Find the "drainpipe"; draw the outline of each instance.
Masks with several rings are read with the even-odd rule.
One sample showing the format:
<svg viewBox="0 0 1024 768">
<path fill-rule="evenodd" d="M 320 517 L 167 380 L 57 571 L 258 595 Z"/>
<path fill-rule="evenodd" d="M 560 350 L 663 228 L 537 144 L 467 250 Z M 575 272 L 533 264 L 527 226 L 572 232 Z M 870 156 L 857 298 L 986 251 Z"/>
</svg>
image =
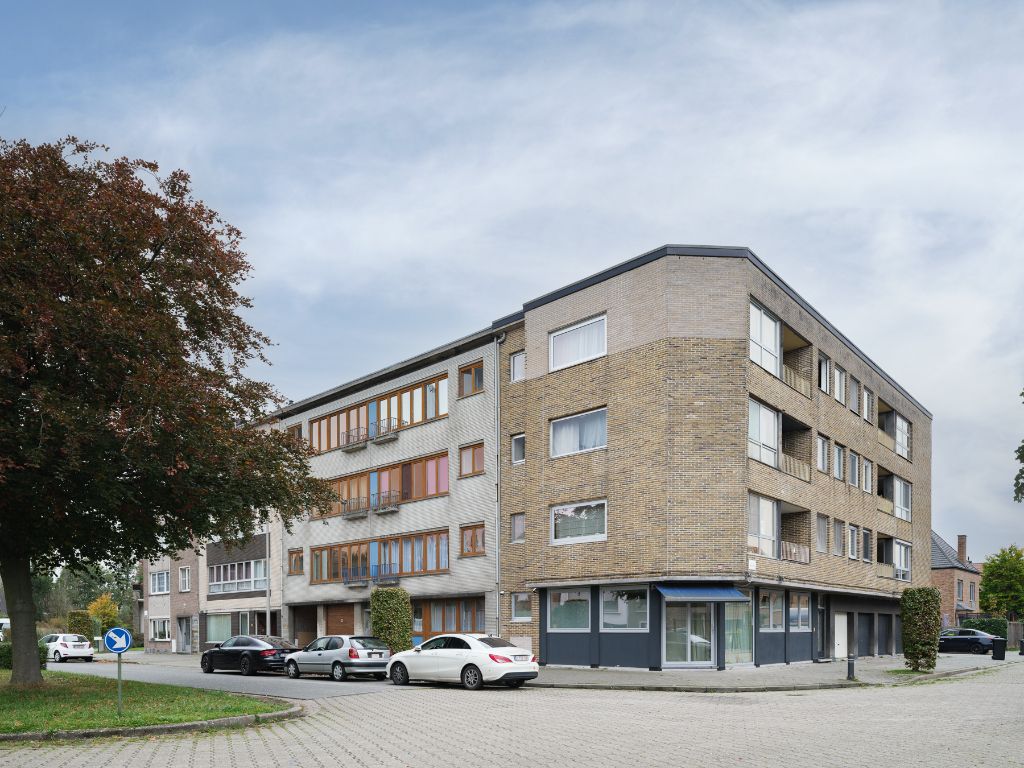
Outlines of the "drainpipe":
<svg viewBox="0 0 1024 768">
<path fill-rule="evenodd" d="M 494 381 L 493 394 L 495 405 L 495 437 L 496 475 L 495 486 L 496 490 L 495 507 L 495 583 L 496 615 L 495 634 L 501 637 L 502 603 L 500 585 L 501 538 L 500 509 L 501 481 L 501 471 L 500 448 L 501 444 L 500 425 L 500 369 L 499 346 L 504 342 L 506 335 L 503 331 L 499 336 L 494 337 L 494 354 L 493 375 Z"/>
<path fill-rule="evenodd" d="M 266 598 L 266 603 L 265 614 L 266 622 L 265 627 L 267 635 L 271 635 L 271 572 L 270 568 L 271 562 L 271 547 L 270 524 L 269 517 L 265 526 L 265 539 L 266 562 L 265 568 L 266 584 L 265 590 Z"/>
</svg>

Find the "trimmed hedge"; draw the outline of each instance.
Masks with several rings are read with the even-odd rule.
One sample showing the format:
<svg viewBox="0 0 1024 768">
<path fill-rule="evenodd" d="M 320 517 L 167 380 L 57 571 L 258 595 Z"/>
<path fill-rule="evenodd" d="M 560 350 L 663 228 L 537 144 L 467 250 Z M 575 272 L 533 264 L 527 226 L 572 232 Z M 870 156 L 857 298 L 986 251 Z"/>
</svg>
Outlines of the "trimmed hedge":
<svg viewBox="0 0 1024 768">
<path fill-rule="evenodd" d="M 0 669 L 12 669 L 13 661 L 13 646 L 10 641 L 0 642 Z M 45 668 L 47 657 L 47 648 L 42 644 L 38 645 L 40 665 Z"/>
<path fill-rule="evenodd" d="M 962 620 L 960 627 L 977 629 L 1002 638 L 1007 638 L 1008 626 L 1008 621 L 1004 618 L 975 618 Z"/>
<path fill-rule="evenodd" d="M 382 587 L 373 590 L 370 597 L 371 623 L 374 635 L 386 644 L 395 653 L 412 648 L 412 611 L 409 593 L 401 587 Z"/>
<path fill-rule="evenodd" d="M 941 628 L 940 593 L 935 587 L 921 587 L 904 589 L 901 600 L 901 613 L 903 648 L 906 666 L 915 671 L 927 671 L 935 668 L 938 651 L 938 639 Z"/>
<path fill-rule="evenodd" d="M 94 626 L 93 621 L 87 611 L 76 610 L 68 612 L 67 621 L 67 634 L 79 634 L 92 639 Z"/>
</svg>

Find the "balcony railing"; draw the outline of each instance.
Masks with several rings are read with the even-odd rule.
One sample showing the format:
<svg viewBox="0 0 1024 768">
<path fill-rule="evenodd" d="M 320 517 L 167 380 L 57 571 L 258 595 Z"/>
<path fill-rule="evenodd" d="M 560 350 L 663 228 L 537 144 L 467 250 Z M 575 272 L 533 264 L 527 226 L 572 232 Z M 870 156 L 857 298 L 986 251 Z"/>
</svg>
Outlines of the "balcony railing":
<svg viewBox="0 0 1024 768">
<path fill-rule="evenodd" d="M 370 569 L 366 566 L 354 566 L 342 569 L 341 574 L 343 583 L 351 585 L 365 585 L 369 580 L 369 573 Z"/>
<path fill-rule="evenodd" d="M 370 496 L 370 508 L 377 514 L 387 514 L 397 512 L 399 507 L 400 499 L 399 491 L 393 490 L 376 494 Z"/>
<path fill-rule="evenodd" d="M 398 419 L 384 419 L 371 425 L 369 437 L 374 443 L 378 444 L 385 443 L 397 440 L 399 434 L 400 426 Z"/>
<path fill-rule="evenodd" d="M 342 508 L 342 517 L 345 519 L 358 519 L 367 517 L 368 513 L 370 509 L 369 498 L 365 497 L 352 497 L 341 502 Z"/>
<path fill-rule="evenodd" d="M 810 550 L 808 546 L 786 541 L 779 541 L 779 559 L 782 560 L 801 563 L 810 563 Z"/>
<path fill-rule="evenodd" d="M 889 515 L 894 515 L 894 505 L 893 501 L 882 496 L 877 496 L 876 499 L 878 512 L 879 511 Z"/>
<path fill-rule="evenodd" d="M 389 583 L 397 583 L 399 575 L 399 563 L 383 563 L 370 566 L 370 572 L 372 581 L 378 584 Z"/>
<path fill-rule="evenodd" d="M 783 365 L 783 382 L 807 398 L 811 398 L 811 382 L 807 379 L 788 366 Z"/>
<path fill-rule="evenodd" d="M 877 429 L 878 437 L 878 442 L 892 451 L 895 452 L 895 441 L 894 437 L 888 434 L 882 429 Z"/>
<path fill-rule="evenodd" d="M 342 451 L 349 452 L 365 448 L 369 437 L 368 429 L 364 427 L 359 427 L 348 431 L 343 440 L 341 446 Z"/>
<path fill-rule="evenodd" d="M 876 562 L 874 565 L 874 572 L 877 577 L 890 579 L 894 578 L 894 565 L 891 563 L 882 563 Z"/>
<path fill-rule="evenodd" d="M 784 453 L 780 453 L 780 467 L 783 472 L 809 483 L 811 479 L 811 468 L 810 464 L 795 458 Z"/>
</svg>

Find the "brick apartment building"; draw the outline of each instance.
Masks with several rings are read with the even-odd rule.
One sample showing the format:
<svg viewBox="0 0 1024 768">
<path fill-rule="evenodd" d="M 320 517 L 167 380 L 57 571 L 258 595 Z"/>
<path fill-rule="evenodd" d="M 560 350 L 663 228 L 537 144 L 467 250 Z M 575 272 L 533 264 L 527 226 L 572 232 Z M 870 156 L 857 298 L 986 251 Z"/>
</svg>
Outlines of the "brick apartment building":
<svg viewBox="0 0 1024 768">
<path fill-rule="evenodd" d="M 200 648 L 200 587 L 198 583 L 205 559 L 205 554 L 198 554 L 192 550 L 184 550 L 177 553 L 174 558 L 168 556 L 142 563 L 142 575 L 143 597 L 141 628 L 144 634 L 146 651 L 160 653 L 194 653 Z"/>
<path fill-rule="evenodd" d="M 967 536 L 962 534 L 957 537 L 956 550 L 933 530 L 931 536 L 931 584 L 939 590 L 941 598 L 941 614 L 943 627 L 957 626 L 965 616 L 979 612 L 980 587 L 981 573 L 980 569 L 972 563 L 967 554 Z"/>
</svg>

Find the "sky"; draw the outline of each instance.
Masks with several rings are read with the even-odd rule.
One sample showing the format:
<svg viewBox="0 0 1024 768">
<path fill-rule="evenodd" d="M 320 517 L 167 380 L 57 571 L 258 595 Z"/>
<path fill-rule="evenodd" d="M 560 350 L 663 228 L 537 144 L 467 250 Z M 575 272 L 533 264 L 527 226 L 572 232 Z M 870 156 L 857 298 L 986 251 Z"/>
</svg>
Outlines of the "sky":
<svg viewBox="0 0 1024 768">
<path fill-rule="evenodd" d="M 1024 546 L 1024 507 L 1012 501 L 1014 450 L 1024 436 L 1023 259 L 1017 250 L 1024 237 L 1024 5 L 1018 3 L 868 2 L 291 2 L 61 3 L 39 0 L 6 9 L 0 51 L 0 136 L 42 142 L 72 134 L 109 145 L 114 152 L 190 171 L 197 195 L 243 231 L 254 272 L 244 289 L 256 302 L 249 319 L 273 339 L 272 366 L 254 372 L 297 400 L 477 330 L 536 296 L 666 243 L 748 246 L 933 413 L 933 527 L 949 541 L 964 532 L 976 562 L 1011 542 Z"/>
</svg>

